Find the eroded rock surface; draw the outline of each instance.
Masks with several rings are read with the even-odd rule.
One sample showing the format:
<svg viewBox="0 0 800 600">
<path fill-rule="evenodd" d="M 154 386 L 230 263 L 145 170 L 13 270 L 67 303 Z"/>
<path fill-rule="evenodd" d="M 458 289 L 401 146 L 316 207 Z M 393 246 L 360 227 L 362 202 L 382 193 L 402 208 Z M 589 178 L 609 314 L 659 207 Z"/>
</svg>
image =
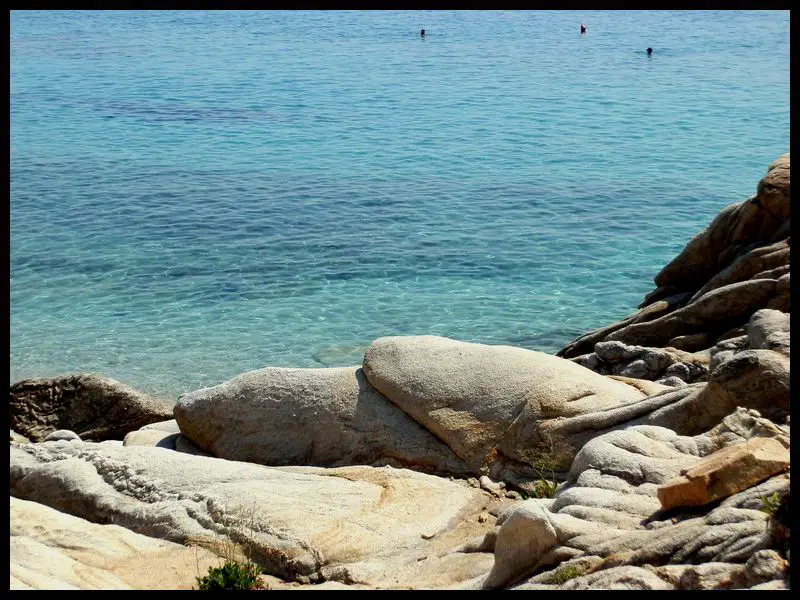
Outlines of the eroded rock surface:
<svg viewBox="0 0 800 600">
<path fill-rule="evenodd" d="M 11 385 L 10 396 L 10 410 L 11 428 L 35 442 L 43 441 L 47 435 L 57 430 L 70 430 L 84 440 L 97 441 L 112 439 L 122 440 L 126 433 L 148 424 L 172 418 L 172 405 L 153 399 L 118 381 L 93 374 L 77 374 L 48 379 L 27 379 Z"/>
<path fill-rule="evenodd" d="M 221 553 L 234 548 L 258 562 L 268 574 L 291 580 L 336 581 L 380 587 L 401 587 L 419 581 L 433 581 L 437 572 L 442 586 L 488 573 L 492 563 L 491 547 L 463 552 L 461 548 L 493 531 L 493 519 L 478 520 L 498 499 L 468 485 L 403 469 L 362 467 L 331 469 L 308 467 L 272 468 L 254 464 L 194 456 L 157 448 L 132 446 L 122 447 L 76 442 L 11 445 L 11 494 L 20 499 L 30 499 L 99 524 L 115 523 L 133 532 L 181 544 L 198 544 Z M 430 562 L 421 570 L 420 558 Z"/>
<path fill-rule="evenodd" d="M 659 487 L 719 449 L 764 437 L 788 447 L 788 432 L 755 413 L 742 409 L 733 413 L 713 430 L 693 437 L 681 436 L 668 429 L 652 426 L 634 426 L 597 437 L 588 442 L 576 456 L 568 482 L 558 490 L 554 502 L 528 500 L 499 515 L 494 568 L 482 583 L 483 587 L 503 587 L 541 570 L 548 571 L 563 561 L 583 557 L 598 557 L 603 560 L 593 566 L 594 571 L 613 567 L 717 562 L 744 564 L 756 551 L 770 549 L 775 542 L 767 524 L 770 517 L 762 510 L 764 497 L 788 488 L 788 476 L 778 475 L 696 512 L 663 512 L 657 495 Z"/>
</svg>

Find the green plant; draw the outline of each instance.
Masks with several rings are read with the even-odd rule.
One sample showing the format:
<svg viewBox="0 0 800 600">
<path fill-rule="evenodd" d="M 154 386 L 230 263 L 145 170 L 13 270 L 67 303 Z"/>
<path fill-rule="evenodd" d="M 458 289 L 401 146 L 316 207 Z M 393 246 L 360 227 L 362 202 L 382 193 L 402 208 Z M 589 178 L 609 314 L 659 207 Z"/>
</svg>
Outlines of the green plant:
<svg viewBox="0 0 800 600">
<path fill-rule="evenodd" d="M 774 493 L 768 496 L 761 496 L 761 503 L 762 505 L 760 509 L 761 511 L 766 513 L 772 517 L 775 513 L 780 505 L 781 500 L 778 492 L 774 492 Z"/>
<path fill-rule="evenodd" d="M 263 584 L 260 578 L 260 569 L 254 563 L 242 563 L 228 560 L 220 567 L 210 567 L 207 576 L 197 578 L 199 590 L 250 590 L 263 589 Z"/>
<path fill-rule="evenodd" d="M 537 480 L 530 491 L 530 497 L 535 498 L 554 498 L 558 485 L 556 481 L 542 478 L 544 479 Z"/>
<path fill-rule="evenodd" d="M 546 583 L 555 584 L 559 585 L 577 577 L 583 575 L 583 569 L 576 565 L 569 565 L 557 571 L 547 579 Z"/>
<path fill-rule="evenodd" d="M 533 483 L 526 486 L 526 489 L 522 490 L 522 494 L 524 498 L 554 498 L 557 490 L 558 484 L 555 477 L 555 472 L 556 468 L 559 463 L 559 457 L 552 441 L 548 439 L 549 447 L 547 450 L 539 452 L 529 463 L 537 478 Z"/>
</svg>

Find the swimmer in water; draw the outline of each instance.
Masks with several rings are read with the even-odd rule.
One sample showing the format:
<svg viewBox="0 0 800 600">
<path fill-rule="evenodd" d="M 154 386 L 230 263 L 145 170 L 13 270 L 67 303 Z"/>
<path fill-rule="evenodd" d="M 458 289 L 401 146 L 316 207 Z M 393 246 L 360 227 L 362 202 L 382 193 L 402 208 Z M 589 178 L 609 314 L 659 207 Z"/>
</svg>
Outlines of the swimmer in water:
<svg viewBox="0 0 800 600">
<path fill-rule="evenodd" d="M 425 29 L 421 29 L 420 34 L 420 36 L 424 38 L 426 34 L 426 33 Z"/>
<path fill-rule="evenodd" d="M 650 46 L 649 48 L 648 46 L 647 51 L 648 56 L 650 56 L 652 54 L 653 50 Z"/>
<path fill-rule="evenodd" d="M 586 32 L 586 26 L 583 24 L 581 24 L 580 27 L 580 32 L 581 34 L 585 34 Z"/>
</svg>

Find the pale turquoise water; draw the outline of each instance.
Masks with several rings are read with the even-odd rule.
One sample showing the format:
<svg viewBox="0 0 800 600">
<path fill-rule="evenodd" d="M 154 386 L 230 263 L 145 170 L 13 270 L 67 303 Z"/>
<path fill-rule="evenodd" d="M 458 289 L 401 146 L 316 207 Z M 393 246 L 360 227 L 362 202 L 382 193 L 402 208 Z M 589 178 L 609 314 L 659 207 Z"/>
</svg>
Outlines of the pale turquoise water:
<svg viewBox="0 0 800 600">
<path fill-rule="evenodd" d="M 752 195 L 769 162 L 789 150 L 789 12 L 13 12 L 11 16 L 11 380 L 76 371 L 97 371 L 153 393 L 172 397 L 262 366 L 358 365 L 367 344 L 383 335 L 432 333 L 470 341 L 510 344 L 553 352 L 581 333 L 629 314 L 653 286 L 651 277 L 724 207 Z"/>
</svg>

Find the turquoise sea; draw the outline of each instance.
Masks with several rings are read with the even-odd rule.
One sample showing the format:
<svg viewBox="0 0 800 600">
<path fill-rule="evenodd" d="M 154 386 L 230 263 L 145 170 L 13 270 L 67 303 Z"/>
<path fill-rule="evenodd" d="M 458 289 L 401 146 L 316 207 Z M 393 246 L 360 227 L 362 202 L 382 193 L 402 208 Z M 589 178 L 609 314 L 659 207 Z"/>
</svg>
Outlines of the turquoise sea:
<svg viewBox="0 0 800 600">
<path fill-rule="evenodd" d="M 99 372 L 168 399 L 263 366 L 317 367 L 359 364 L 370 341 L 385 335 L 426 334 L 554 352 L 576 336 L 634 312 L 659 270 L 725 206 L 751 196 L 770 162 L 789 150 L 789 13 L 773 11 L 441 12 L 12 11 L 10 34 L 10 380 L 80 371 Z"/>
</svg>

